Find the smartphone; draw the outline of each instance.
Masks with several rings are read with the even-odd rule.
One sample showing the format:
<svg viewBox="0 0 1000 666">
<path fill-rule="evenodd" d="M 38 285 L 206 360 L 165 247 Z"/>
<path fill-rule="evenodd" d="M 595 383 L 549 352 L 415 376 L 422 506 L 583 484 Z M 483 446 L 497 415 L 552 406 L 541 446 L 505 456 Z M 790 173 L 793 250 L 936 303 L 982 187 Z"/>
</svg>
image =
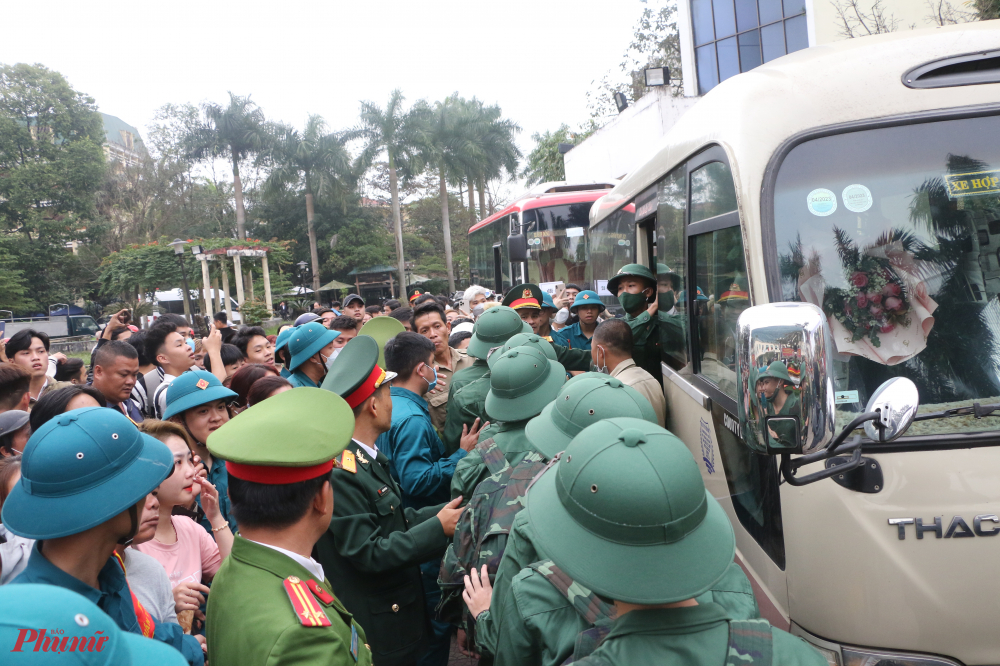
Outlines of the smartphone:
<svg viewBox="0 0 1000 666">
<path fill-rule="evenodd" d="M 123 312 L 122 318 L 122 323 L 126 325 L 130 323 L 131 319 L 131 315 L 130 311 L 127 310 Z"/>
<path fill-rule="evenodd" d="M 5 335 L 5 321 L 0 321 L 0 339 L 3 339 Z"/>
</svg>

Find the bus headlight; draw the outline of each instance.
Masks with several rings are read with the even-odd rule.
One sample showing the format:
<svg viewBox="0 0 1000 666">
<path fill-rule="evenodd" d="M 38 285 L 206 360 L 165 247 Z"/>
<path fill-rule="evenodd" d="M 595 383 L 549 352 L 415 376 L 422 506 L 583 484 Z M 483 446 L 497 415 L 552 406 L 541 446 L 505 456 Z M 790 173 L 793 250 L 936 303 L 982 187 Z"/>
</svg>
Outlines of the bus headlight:
<svg viewBox="0 0 1000 666">
<path fill-rule="evenodd" d="M 958 662 L 946 658 L 921 654 L 868 650 L 843 646 L 842 651 L 844 666 L 961 666 Z"/>
</svg>

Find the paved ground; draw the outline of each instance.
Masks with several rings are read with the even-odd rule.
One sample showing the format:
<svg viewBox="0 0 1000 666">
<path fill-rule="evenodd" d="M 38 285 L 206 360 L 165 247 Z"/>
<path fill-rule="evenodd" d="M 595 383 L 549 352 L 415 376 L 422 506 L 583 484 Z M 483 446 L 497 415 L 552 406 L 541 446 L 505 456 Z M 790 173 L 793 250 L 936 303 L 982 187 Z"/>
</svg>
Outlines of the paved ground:
<svg viewBox="0 0 1000 666">
<path fill-rule="evenodd" d="M 463 655 L 459 650 L 454 636 L 453 635 L 451 651 L 449 659 L 449 666 L 476 666 L 478 660 Z"/>
</svg>

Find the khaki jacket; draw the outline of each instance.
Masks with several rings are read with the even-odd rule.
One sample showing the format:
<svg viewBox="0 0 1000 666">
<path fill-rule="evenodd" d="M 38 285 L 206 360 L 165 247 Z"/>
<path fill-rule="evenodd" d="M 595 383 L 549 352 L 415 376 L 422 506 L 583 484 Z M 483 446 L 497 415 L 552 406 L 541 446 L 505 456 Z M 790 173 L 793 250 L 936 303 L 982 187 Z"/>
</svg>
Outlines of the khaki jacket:
<svg viewBox="0 0 1000 666">
<path fill-rule="evenodd" d="M 460 370 L 472 366 L 475 359 L 469 356 L 463 351 L 450 348 L 452 366 L 450 369 L 440 365 L 434 365 L 438 376 L 438 383 L 434 390 L 425 393 L 423 397 L 427 400 L 430 410 L 430 414 L 433 426 L 440 433 L 444 432 L 447 413 L 447 406 L 449 395 L 449 388 L 453 375 Z"/>
<path fill-rule="evenodd" d="M 638 366 L 632 358 L 623 361 L 610 371 L 610 376 L 620 379 L 625 385 L 634 388 L 648 400 L 656 413 L 659 425 L 665 428 L 666 410 L 666 403 L 663 388 L 659 382 L 645 370 Z"/>
</svg>

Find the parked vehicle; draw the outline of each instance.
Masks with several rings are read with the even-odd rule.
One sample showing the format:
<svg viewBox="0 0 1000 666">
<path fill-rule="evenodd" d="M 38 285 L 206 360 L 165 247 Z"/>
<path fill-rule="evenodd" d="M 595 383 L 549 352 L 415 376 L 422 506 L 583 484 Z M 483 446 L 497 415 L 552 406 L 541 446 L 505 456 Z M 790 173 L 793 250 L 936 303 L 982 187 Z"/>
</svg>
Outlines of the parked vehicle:
<svg viewBox="0 0 1000 666">
<path fill-rule="evenodd" d="M 89 338 L 95 336 L 98 330 L 98 324 L 90 315 L 82 314 L 82 309 L 64 304 L 57 304 L 49 306 L 49 315 L 23 318 L 13 318 L 11 311 L 0 311 L 0 321 L 3 325 L 2 337 L 9 338 L 21 330 L 32 329 L 47 334 L 50 339 L 72 337 L 85 337 Z M 72 314 L 76 311 L 81 314 Z"/>
</svg>

